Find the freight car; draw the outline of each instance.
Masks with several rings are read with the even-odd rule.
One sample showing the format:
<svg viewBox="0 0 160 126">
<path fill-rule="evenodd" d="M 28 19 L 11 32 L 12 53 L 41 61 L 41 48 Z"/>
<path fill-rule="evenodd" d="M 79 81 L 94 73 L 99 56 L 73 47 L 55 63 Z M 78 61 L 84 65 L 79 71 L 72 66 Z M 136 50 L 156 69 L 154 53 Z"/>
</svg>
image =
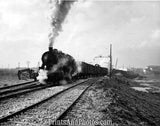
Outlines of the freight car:
<svg viewBox="0 0 160 126">
<path fill-rule="evenodd" d="M 74 76 L 74 78 L 82 78 L 93 77 L 100 76 L 104 76 L 108 74 L 108 69 L 106 68 L 101 67 L 98 65 L 93 65 L 83 62 L 81 62 L 81 71 Z"/>
<path fill-rule="evenodd" d="M 61 80 L 65 80 L 70 81 L 71 79 L 84 78 L 94 76 L 102 76 L 107 75 L 108 71 L 108 69 L 107 68 L 103 68 L 98 65 L 94 65 L 96 66 L 83 62 L 81 62 L 81 69 L 82 70 L 78 71 L 76 62 L 75 61 L 73 57 L 69 55 L 57 50 L 50 47 L 49 50 L 50 51 L 45 52 L 42 56 L 42 65 L 40 68 L 40 69 L 47 70 L 47 79 L 44 81 L 49 82 L 56 82 Z"/>
</svg>

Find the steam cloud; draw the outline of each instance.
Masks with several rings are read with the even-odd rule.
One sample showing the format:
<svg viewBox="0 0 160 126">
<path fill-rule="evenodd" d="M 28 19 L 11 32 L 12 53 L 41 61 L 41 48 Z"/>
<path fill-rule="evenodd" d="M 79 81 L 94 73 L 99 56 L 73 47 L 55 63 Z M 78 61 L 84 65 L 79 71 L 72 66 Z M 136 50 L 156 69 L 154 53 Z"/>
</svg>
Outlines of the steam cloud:
<svg viewBox="0 0 160 126">
<path fill-rule="evenodd" d="M 64 21 L 71 7 L 71 5 L 77 0 L 50 0 L 49 2 L 51 6 L 51 33 L 49 35 L 49 47 L 53 47 L 53 44 L 55 39 L 59 34 L 59 33 L 62 29 L 62 24 Z"/>
<path fill-rule="evenodd" d="M 37 78 L 37 81 L 38 79 L 40 83 L 45 84 L 46 84 L 45 79 L 49 78 L 47 76 L 47 71 L 45 70 L 41 70 L 40 69 L 39 74 Z"/>
</svg>

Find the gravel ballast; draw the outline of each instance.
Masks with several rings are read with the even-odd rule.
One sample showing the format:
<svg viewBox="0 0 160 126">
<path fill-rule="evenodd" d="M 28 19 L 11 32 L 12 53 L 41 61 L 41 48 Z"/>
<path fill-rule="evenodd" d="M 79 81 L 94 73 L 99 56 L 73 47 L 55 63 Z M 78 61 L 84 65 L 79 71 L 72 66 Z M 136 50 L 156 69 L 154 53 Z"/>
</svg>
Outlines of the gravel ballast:
<svg viewBox="0 0 160 126">
<path fill-rule="evenodd" d="M 85 123 L 88 125 L 90 124 L 93 126 L 92 124 L 99 123 L 96 125 L 103 125 L 104 122 L 107 126 L 160 126 L 160 94 L 155 94 L 137 91 L 131 88 L 133 86 L 132 82 L 126 81 L 118 81 L 113 78 L 111 80 L 106 78 L 104 78 L 89 89 L 84 95 L 77 103 L 73 109 L 63 118 L 66 120 L 80 120 L 85 125 L 80 125 L 82 126 L 86 126 Z M 89 121 L 92 122 L 87 124 Z"/>
<path fill-rule="evenodd" d="M 88 85 L 80 85 L 72 89 L 68 90 L 68 91 L 64 93 L 66 94 L 62 94 L 55 98 L 53 98 L 44 103 L 43 103 L 32 109 L 28 110 L 20 115 L 14 118 L 11 118 L 10 121 L 7 122 L 0 125 L 9 126 L 7 125 L 13 126 L 17 125 L 22 126 L 32 125 L 39 126 L 48 126 L 54 122 L 54 118 L 55 120 L 59 115 L 61 113 L 69 106 L 71 105 L 73 101 L 79 97 L 79 96 L 83 91 L 86 87 Z"/>
</svg>

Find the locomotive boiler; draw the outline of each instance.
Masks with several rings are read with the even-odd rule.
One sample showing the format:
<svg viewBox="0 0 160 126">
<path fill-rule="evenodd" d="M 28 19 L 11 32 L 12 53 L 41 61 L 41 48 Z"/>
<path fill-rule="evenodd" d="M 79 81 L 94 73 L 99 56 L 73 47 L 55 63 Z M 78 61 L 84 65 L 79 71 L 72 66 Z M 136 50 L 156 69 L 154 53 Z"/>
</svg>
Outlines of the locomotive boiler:
<svg viewBox="0 0 160 126">
<path fill-rule="evenodd" d="M 49 47 L 49 51 L 45 52 L 42 56 L 42 67 L 41 65 L 40 69 L 47 70 L 47 79 L 44 81 L 49 82 L 57 82 L 61 80 L 63 80 L 70 81 L 72 78 L 72 76 L 76 71 L 77 70 L 76 63 L 73 57 L 69 55 L 57 50 L 58 49 L 54 49 L 51 47 Z"/>
</svg>

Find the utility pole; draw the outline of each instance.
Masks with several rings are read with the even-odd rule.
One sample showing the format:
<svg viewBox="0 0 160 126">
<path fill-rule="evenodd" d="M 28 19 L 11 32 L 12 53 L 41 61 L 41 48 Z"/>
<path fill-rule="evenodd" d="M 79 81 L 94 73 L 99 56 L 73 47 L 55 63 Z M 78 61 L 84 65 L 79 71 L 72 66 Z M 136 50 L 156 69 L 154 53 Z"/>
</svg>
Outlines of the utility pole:
<svg viewBox="0 0 160 126">
<path fill-rule="evenodd" d="M 110 79 L 112 75 L 112 44 L 110 44 Z"/>
</svg>

